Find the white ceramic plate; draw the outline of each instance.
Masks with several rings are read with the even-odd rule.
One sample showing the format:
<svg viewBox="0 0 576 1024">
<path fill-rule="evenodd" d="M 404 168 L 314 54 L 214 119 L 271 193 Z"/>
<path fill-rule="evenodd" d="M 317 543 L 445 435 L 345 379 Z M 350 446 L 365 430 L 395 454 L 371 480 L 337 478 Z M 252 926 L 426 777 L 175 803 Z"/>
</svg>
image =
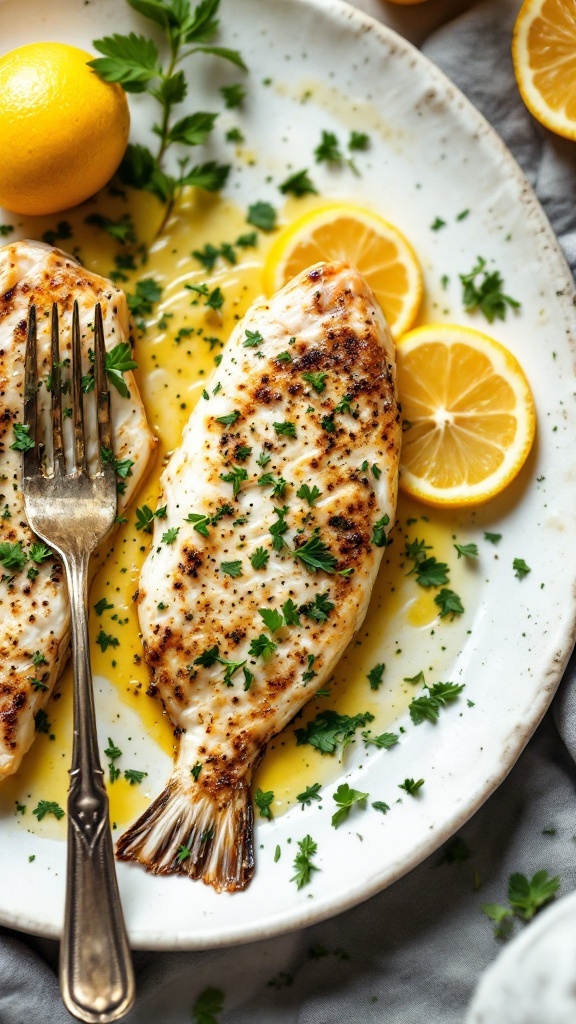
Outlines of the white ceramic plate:
<svg viewBox="0 0 576 1024">
<path fill-rule="evenodd" d="M 392 751 L 364 751 L 359 742 L 347 751 L 339 779 L 390 803 L 391 812 L 359 811 L 337 832 L 330 826 L 333 785 L 328 786 L 322 808 L 296 808 L 271 823 L 257 822 L 257 872 L 246 893 L 218 896 L 207 887 L 176 877 L 157 879 L 128 864 L 118 870 L 130 936 L 135 947 L 196 948 L 260 938 L 311 923 L 364 900 L 410 870 L 458 829 L 504 778 L 543 715 L 556 688 L 573 641 L 576 550 L 576 474 L 573 463 L 576 428 L 573 377 L 575 323 L 572 280 L 548 224 L 525 179 L 497 136 L 443 75 L 399 37 L 342 4 L 326 0 L 223 0 L 220 44 L 240 49 L 250 68 L 250 97 L 240 123 L 257 162 L 235 169 L 229 192 L 243 206 L 257 198 L 279 203 L 278 183 L 292 170 L 309 167 L 326 195 L 345 194 L 386 214 L 409 236 L 423 262 L 428 297 L 424 317 L 488 326 L 463 312 L 458 274 L 470 270 L 479 253 L 504 273 L 507 291 L 522 303 L 521 312 L 493 325 L 492 332 L 520 358 L 534 391 L 538 413 L 538 440 L 533 454 L 514 489 L 487 507 L 453 522 L 467 540 L 482 539 L 484 529 L 503 534 L 497 549 L 484 543 L 469 594 L 458 651 L 445 640 L 450 656 L 443 678 L 466 683 L 465 699 L 445 713 L 438 725 L 411 726 L 407 715 L 401 743 Z M 64 843 L 37 838 L 42 855 L 27 864 L 30 837 L 10 817 L 0 820 L 2 879 L 0 921 L 47 935 L 59 934 L 64 890 Z M 1 0 L 2 50 L 38 39 L 58 39 L 87 47 L 105 32 L 150 29 L 120 0 Z M 361 178 L 314 166 L 313 151 L 324 128 L 345 136 L 351 128 L 370 133 L 371 148 L 361 161 Z M 298 891 L 291 880 L 296 842 L 309 832 L 319 845 L 313 884 Z M 399 782 L 408 776 L 427 780 L 419 798 L 396 803 Z M 208 109 L 223 78 L 194 83 L 198 109 Z M 405 637 L 424 666 L 431 657 L 430 629 Z M 377 638 L 381 660 L 388 660 L 397 638 L 388 635 L 383 617 Z M 150 772 L 152 785 L 160 788 L 168 767 L 164 756 Z M 514 557 L 524 558 L 532 572 L 520 582 L 511 569 Z M 447 225 L 435 233 L 429 227 L 438 215 Z M 434 643 L 450 633 L 450 624 L 441 625 Z M 125 732 L 135 730 L 134 718 L 122 723 Z M 277 864 L 273 858 L 277 843 L 283 852 Z M 134 135 L 143 137 L 137 116 Z"/>
</svg>

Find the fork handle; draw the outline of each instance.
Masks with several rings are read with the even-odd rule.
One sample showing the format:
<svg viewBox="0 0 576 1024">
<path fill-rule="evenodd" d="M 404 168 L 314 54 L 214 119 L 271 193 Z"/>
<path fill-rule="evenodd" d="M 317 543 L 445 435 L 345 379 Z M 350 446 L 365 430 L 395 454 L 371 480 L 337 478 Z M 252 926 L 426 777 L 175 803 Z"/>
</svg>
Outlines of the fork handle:
<svg viewBox="0 0 576 1024">
<path fill-rule="evenodd" d="M 117 882 L 109 820 L 108 800 L 99 758 L 89 648 L 87 593 L 88 555 L 82 552 L 64 557 L 71 609 L 72 647 L 74 675 L 74 739 L 68 799 L 67 876 L 64 925 L 60 956 L 60 984 L 63 1001 L 70 1013 L 85 1022 L 102 1024 L 116 1020 L 127 1012 L 134 1001 L 135 987 L 130 951 L 123 918 Z"/>
</svg>

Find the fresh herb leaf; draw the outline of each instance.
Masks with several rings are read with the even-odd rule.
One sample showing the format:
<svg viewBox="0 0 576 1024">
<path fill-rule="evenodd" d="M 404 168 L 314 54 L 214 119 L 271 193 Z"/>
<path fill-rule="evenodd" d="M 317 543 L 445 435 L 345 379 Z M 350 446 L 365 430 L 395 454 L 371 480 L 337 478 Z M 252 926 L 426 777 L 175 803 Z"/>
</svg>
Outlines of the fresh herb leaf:
<svg viewBox="0 0 576 1024">
<path fill-rule="evenodd" d="M 255 348 L 261 345 L 264 340 L 262 336 L 259 331 L 251 331 L 247 329 L 245 331 L 245 337 L 246 339 L 243 343 L 243 347 L 250 348 Z"/>
<path fill-rule="evenodd" d="M 129 342 L 122 342 L 106 353 L 105 360 L 105 365 L 108 378 L 110 382 L 116 389 L 122 397 L 128 398 L 130 393 L 123 376 L 124 373 L 137 368 L 137 364 L 132 358 L 132 351 Z"/>
<path fill-rule="evenodd" d="M 232 413 L 218 417 L 216 417 L 216 422 L 220 423 L 226 426 L 230 426 L 234 425 L 241 416 L 241 414 L 238 410 L 234 410 Z"/>
<path fill-rule="evenodd" d="M 328 546 L 321 538 L 319 528 L 316 526 L 310 538 L 299 547 L 294 549 L 292 553 L 296 559 L 301 561 L 309 568 L 316 571 L 322 570 L 328 573 L 334 573 L 338 562 L 337 558 L 333 555 Z"/>
<path fill-rule="evenodd" d="M 260 817 L 266 819 L 271 820 L 273 816 L 271 811 L 270 806 L 274 799 L 274 791 L 269 791 L 263 792 L 259 787 L 255 794 L 254 799 L 260 813 Z"/>
<path fill-rule="evenodd" d="M 133 785 L 140 784 L 147 775 L 148 773 L 143 771 L 139 771 L 134 769 L 126 769 L 124 772 L 124 778 L 128 781 L 131 786 Z"/>
<path fill-rule="evenodd" d="M 322 494 L 322 492 L 314 484 L 311 489 L 308 484 L 304 484 L 296 491 L 296 496 L 301 498 L 307 501 L 310 507 L 314 507 L 315 503 Z"/>
<path fill-rule="evenodd" d="M 502 534 L 498 533 L 484 532 L 484 538 L 489 542 L 495 545 L 501 540 Z"/>
<path fill-rule="evenodd" d="M 145 504 L 136 508 L 136 529 L 148 533 L 152 533 L 152 526 L 154 519 L 161 519 L 166 517 L 167 509 L 166 505 L 154 511 Z"/>
<path fill-rule="evenodd" d="M 382 801 L 376 801 L 371 804 L 371 807 L 384 814 L 386 814 L 390 809 L 389 805 Z"/>
<path fill-rule="evenodd" d="M 235 560 L 233 561 L 223 561 L 220 566 L 222 573 L 231 576 L 233 579 L 243 575 L 242 570 L 242 560 Z"/>
<path fill-rule="evenodd" d="M 136 289 L 135 293 L 126 295 L 129 308 L 134 317 L 144 317 L 152 314 L 154 304 L 158 302 L 162 295 L 162 288 L 151 278 L 146 278 L 136 282 Z"/>
<path fill-rule="evenodd" d="M 307 194 L 317 194 L 317 190 L 311 180 L 306 169 L 304 169 L 291 175 L 283 182 L 278 186 L 281 194 L 291 194 L 297 197 L 301 197 Z"/>
<path fill-rule="evenodd" d="M 337 137 L 333 132 L 323 130 L 322 133 L 321 141 L 314 151 L 316 162 L 320 163 L 323 162 L 335 164 L 341 164 L 343 161 L 343 155 L 340 149 Z"/>
<path fill-rule="evenodd" d="M 372 735 L 370 730 L 364 730 L 361 735 L 365 746 L 373 745 L 381 749 L 388 749 L 398 743 L 400 735 L 386 732 L 376 736 Z"/>
<path fill-rule="evenodd" d="M 278 551 L 282 550 L 285 545 L 285 541 L 283 536 L 289 529 L 284 517 L 290 508 L 286 505 L 282 508 L 274 507 L 273 511 L 278 517 L 278 521 L 274 523 L 270 526 L 269 531 L 273 538 L 273 546 L 274 550 Z"/>
<path fill-rule="evenodd" d="M 243 467 L 233 465 L 231 470 L 227 474 L 221 473 L 220 478 L 225 482 L 231 483 L 233 487 L 233 494 L 236 498 L 240 490 L 242 482 L 248 479 L 248 475 L 247 470 Z"/>
<path fill-rule="evenodd" d="M 320 783 L 315 783 L 310 786 L 307 786 L 305 790 L 296 797 L 301 804 L 302 809 L 303 811 L 305 806 L 311 806 L 313 800 L 321 801 L 321 796 L 319 795 L 322 787 Z"/>
<path fill-rule="evenodd" d="M 206 650 L 195 659 L 193 664 L 198 664 L 204 667 L 210 667 L 220 660 L 219 655 L 219 646 L 216 645 Z"/>
<path fill-rule="evenodd" d="M 365 133 L 352 130 L 350 136 L 348 143 L 348 148 L 352 151 L 365 151 L 368 147 L 370 143 L 370 137 Z"/>
<path fill-rule="evenodd" d="M 300 624 L 300 619 L 297 606 L 291 598 L 288 598 L 282 606 L 282 612 L 286 626 L 294 625 L 299 626 Z"/>
<path fill-rule="evenodd" d="M 335 607 L 334 603 L 329 600 L 329 592 L 322 594 L 317 593 L 312 601 L 303 606 L 301 610 L 306 616 L 314 621 L 321 622 L 325 622 L 331 612 Z"/>
<path fill-rule="evenodd" d="M 18 570 L 22 568 L 28 560 L 27 556 L 23 550 L 21 541 L 16 542 L 0 542 L 0 564 L 7 570 L 13 569 Z"/>
<path fill-rule="evenodd" d="M 261 656 L 266 661 L 274 652 L 277 648 L 277 644 L 264 634 L 260 634 L 258 637 L 251 640 L 248 653 L 253 657 L 257 657 Z"/>
<path fill-rule="evenodd" d="M 322 372 L 304 372 L 302 375 L 303 379 L 310 383 L 315 391 L 320 394 L 325 388 L 325 380 L 328 375 L 326 372 Z"/>
<path fill-rule="evenodd" d="M 434 603 L 438 605 L 440 609 L 440 618 L 450 615 L 452 619 L 457 615 L 463 614 L 464 608 L 458 595 L 450 589 L 443 588 L 434 598 Z"/>
<path fill-rule="evenodd" d="M 385 528 L 389 525 L 390 519 L 385 513 L 378 521 L 374 523 L 372 536 L 371 539 L 371 543 L 378 547 L 386 547 L 388 544 L 388 540 Z"/>
<path fill-rule="evenodd" d="M 255 570 L 260 569 L 265 567 L 270 557 L 269 553 L 264 547 L 257 547 L 249 559 L 252 566 Z"/>
<path fill-rule="evenodd" d="M 313 872 L 319 870 L 316 865 L 312 862 L 312 858 L 317 852 L 317 843 L 312 839 L 310 835 L 306 835 L 301 841 L 297 841 L 300 852 L 296 855 L 294 862 L 295 875 L 290 880 L 295 881 L 298 889 L 309 883 Z"/>
<path fill-rule="evenodd" d="M 274 422 L 273 425 L 275 431 L 278 436 L 286 436 L 292 438 L 296 438 L 296 428 L 294 423 L 287 421 L 282 422 Z"/>
<path fill-rule="evenodd" d="M 478 557 L 478 548 L 477 544 L 473 543 L 462 545 L 456 543 L 454 546 L 458 554 L 458 558 L 462 557 L 473 558 Z"/>
<path fill-rule="evenodd" d="M 171 527 L 163 533 L 161 539 L 161 543 L 165 543 L 170 545 L 174 543 L 179 533 L 180 527 Z"/>
<path fill-rule="evenodd" d="M 220 91 L 224 99 L 226 108 L 229 109 L 233 109 L 240 106 L 246 97 L 246 89 L 240 84 L 233 84 L 226 86 L 221 86 Z"/>
<path fill-rule="evenodd" d="M 95 611 L 98 615 L 102 615 L 105 610 L 110 610 L 115 606 L 107 601 L 106 597 L 102 597 L 94 606 Z"/>
<path fill-rule="evenodd" d="M 514 558 L 512 567 L 515 575 L 518 579 L 522 579 L 531 572 L 531 568 L 527 565 L 524 559 L 518 558 Z"/>
<path fill-rule="evenodd" d="M 32 812 L 40 822 L 48 813 L 54 815 L 57 819 L 61 819 L 64 815 L 64 811 L 57 802 L 54 801 L 40 800 L 36 808 L 34 808 Z"/>
<path fill-rule="evenodd" d="M 122 751 L 118 748 L 110 737 L 108 737 L 108 747 L 104 751 L 105 756 L 112 761 L 116 760 L 122 756 Z"/>
<path fill-rule="evenodd" d="M 332 826 L 336 828 L 346 820 L 353 806 L 357 804 L 364 808 L 369 793 L 364 793 L 351 788 L 347 783 L 342 783 L 333 795 L 333 797 L 339 809 L 332 815 L 331 822 Z"/>
<path fill-rule="evenodd" d="M 376 665 L 368 672 L 367 676 L 372 690 L 377 690 L 382 683 L 385 669 L 385 663 L 380 663 Z"/>
<path fill-rule="evenodd" d="M 424 779 L 420 779 L 416 781 L 411 778 L 406 778 L 402 784 L 399 784 L 399 788 L 403 789 L 408 795 L 415 796 L 420 789 L 424 784 Z"/>
<path fill-rule="evenodd" d="M 324 754 L 335 754 L 339 749 L 343 751 L 354 739 L 354 735 L 357 730 L 374 720 L 374 716 L 368 712 L 354 716 L 342 715 L 332 710 L 326 710 L 321 712 L 303 728 L 295 730 L 297 745 L 309 744 Z"/>
<path fill-rule="evenodd" d="M 439 682 L 428 688 L 428 695 L 423 695 L 412 700 L 409 706 L 410 716 L 414 724 L 418 725 L 427 720 L 435 724 L 438 719 L 440 709 L 455 700 L 464 689 L 464 685 Z"/>
<path fill-rule="evenodd" d="M 219 1024 L 215 1015 L 222 1012 L 224 1004 L 224 993 L 219 989 L 208 987 L 199 994 L 194 1004 L 192 1011 L 195 1022 L 195 1024 Z"/>
<path fill-rule="evenodd" d="M 521 303 L 502 292 L 504 282 L 501 274 L 497 271 L 490 272 L 485 269 L 487 264 L 485 259 L 478 257 L 477 262 L 469 273 L 459 275 L 463 287 L 462 296 L 464 307 L 467 311 L 479 310 L 491 324 L 496 318 L 504 320 L 508 308 L 518 309 Z"/>
<path fill-rule="evenodd" d="M 10 445 L 10 449 L 25 452 L 33 448 L 35 444 L 34 439 L 29 436 L 30 426 L 18 423 L 13 423 L 13 430 L 15 441 Z"/>
<path fill-rule="evenodd" d="M 448 565 L 437 561 L 436 557 L 432 556 L 416 563 L 410 573 L 416 572 L 416 582 L 421 586 L 426 588 L 431 587 L 438 587 L 448 582 Z"/>
<path fill-rule="evenodd" d="M 538 910 L 547 903 L 552 900 L 560 885 L 560 880 L 559 876 L 549 877 L 546 870 L 540 870 L 530 879 L 519 873 L 512 874 L 509 879 L 508 898 L 512 910 L 525 921 L 530 921 Z"/>
<path fill-rule="evenodd" d="M 276 632 L 284 626 L 284 619 L 282 614 L 275 609 L 258 609 L 258 613 L 261 617 L 265 625 L 270 631 L 272 633 Z"/>
<path fill-rule="evenodd" d="M 270 203 L 259 201 L 249 206 L 247 217 L 247 222 L 265 232 L 270 232 L 274 230 L 276 226 L 276 211 Z"/>
</svg>

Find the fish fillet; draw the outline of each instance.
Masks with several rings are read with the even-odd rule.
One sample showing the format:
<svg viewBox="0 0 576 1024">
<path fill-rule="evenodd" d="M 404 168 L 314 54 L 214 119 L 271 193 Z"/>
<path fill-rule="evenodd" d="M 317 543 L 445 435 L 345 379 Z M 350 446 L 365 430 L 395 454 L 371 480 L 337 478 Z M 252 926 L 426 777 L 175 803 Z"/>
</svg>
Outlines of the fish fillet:
<svg viewBox="0 0 576 1024">
<path fill-rule="evenodd" d="M 153 675 L 152 691 L 159 695 L 180 737 L 179 753 L 169 784 L 116 845 L 119 858 L 138 860 L 154 873 L 178 872 L 201 878 L 219 891 L 244 888 L 254 868 L 250 782 L 268 743 L 321 687 L 364 618 L 396 506 L 400 435 L 393 342 L 374 297 L 357 271 L 345 263 L 321 264 L 300 275 L 269 302 L 258 302 L 234 330 L 216 374 L 185 428 L 182 444 L 163 473 L 160 506 L 166 518 L 156 519 L 152 547 L 140 574 L 139 615 L 146 656 Z"/>
<path fill-rule="evenodd" d="M 126 296 L 106 279 L 85 271 L 73 258 L 43 243 L 21 241 L 0 248 L 0 492 L 0 745 L 0 779 L 14 773 L 31 745 L 45 707 L 68 656 L 70 621 L 66 582 L 60 561 L 54 555 L 34 562 L 36 538 L 26 522 L 21 491 L 21 451 L 11 447 L 15 441 L 14 425 L 23 423 L 24 358 L 29 304 L 36 304 L 38 312 L 38 366 L 47 378 L 50 351 L 49 314 L 53 301 L 58 303 L 61 327 L 61 360 L 69 359 L 71 346 L 70 330 L 73 300 L 78 299 L 86 374 L 90 369 L 88 350 L 93 344 L 94 303 L 101 302 L 106 343 L 108 350 L 130 338 Z M 130 393 L 127 399 L 111 388 L 114 452 L 117 462 L 128 460 L 120 470 L 127 475 L 119 483 L 119 511 L 129 502 L 145 471 L 154 443 L 132 372 L 123 374 Z M 69 420 L 65 419 L 65 448 L 70 451 Z M 96 445 L 87 446 L 88 459 L 95 457 Z M 96 555 L 91 568 L 98 565 Z"/>
</svg>

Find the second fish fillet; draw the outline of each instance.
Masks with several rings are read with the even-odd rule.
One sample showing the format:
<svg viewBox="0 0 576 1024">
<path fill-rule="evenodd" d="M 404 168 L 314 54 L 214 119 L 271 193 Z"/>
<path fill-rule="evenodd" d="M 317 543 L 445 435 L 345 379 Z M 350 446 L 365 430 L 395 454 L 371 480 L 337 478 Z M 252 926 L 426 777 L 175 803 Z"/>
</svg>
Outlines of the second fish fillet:
<svg viewBox="0 0 576 1024">
<path fill-rule="evenodd" d="M 358 272 L 345 263 L 318 264 L 291 282 L 269 302 L 256 303 L 236 327 L 213 380 L 191 416 L 181 444 L 163 473 L 159 507 L 166 515 L 155 520 L 153 544 L 142 571 L 139 599 L 140 624 L 153 685 L 180 737 L 179 755 L 166 788 L 118 842 L 118 857 L 141 861 L 152 873 L 182 873 L 201 878 L 219 891 L 241 889 L 249 882 L 254 866 L 250 782 L 270 739 L 282 730 L 323 684 L 363 620 L 395 513 L 401 427 L 396 393 L 394 346 L 378 305 Z"/>
</svg>

